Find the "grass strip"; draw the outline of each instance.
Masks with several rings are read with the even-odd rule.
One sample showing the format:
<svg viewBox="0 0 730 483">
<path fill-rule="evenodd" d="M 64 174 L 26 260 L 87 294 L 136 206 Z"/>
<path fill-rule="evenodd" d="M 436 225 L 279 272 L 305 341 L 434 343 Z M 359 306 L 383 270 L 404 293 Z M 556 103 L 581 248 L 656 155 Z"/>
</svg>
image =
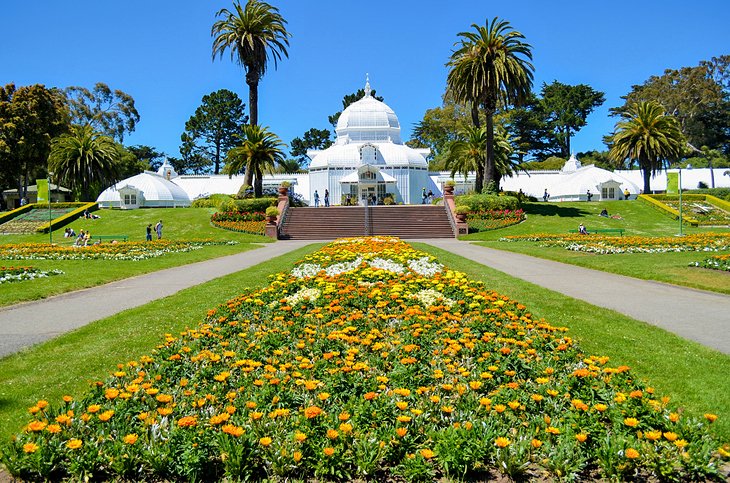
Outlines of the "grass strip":
<svg viewBox="0 0 730 483">
<path fill-rule="evenodd" d="M 244 288 L 256 288 L 268 285 L 268 275 L 290 269 L 292 264 L 306 255 L 320 248 L 323 244 L 313 244 L 239 272 L 181 291 L 176 294 L 95 322 L 42 344 L 0 360 L 0 441 L 6 441 L 14 433 L 19 431 L 28 419 L 27 409 L 40 399 L 59 400 L 65 394 L 78 395 L 86 390 L 90 382 L 104 378 L 120 364 L 148 353 L 160 344 L 165 333 L 177 333 L 202 321 L 208 310 L 240 294 Z"/>
<path fill-rule="evenodd" d="M 657 394 L 668 396 L 690 414 L 702 416 L 705 412 L 714 412 L 720 416 L 714 425 L 715 432 L 723 441 L 730 441 L 730 369 L 730 357 L 651 325 L 631 318 L 614 311 L 598 307 L 516 278 L 459 256 L 426 244 L 412 244 L 418 248 L 434 255 L 446 266 L 463 272 L 473 279 L 484 281 L 488 287 L 512 298 L 527 306 L 538 317 L 543 318 L 555 325 L 569 327 L 570 335 L 580 341 L 581 347 L 588 354 L 609 356 L 615 365 L 626 364 L 657 390 Z"/>
</svg>

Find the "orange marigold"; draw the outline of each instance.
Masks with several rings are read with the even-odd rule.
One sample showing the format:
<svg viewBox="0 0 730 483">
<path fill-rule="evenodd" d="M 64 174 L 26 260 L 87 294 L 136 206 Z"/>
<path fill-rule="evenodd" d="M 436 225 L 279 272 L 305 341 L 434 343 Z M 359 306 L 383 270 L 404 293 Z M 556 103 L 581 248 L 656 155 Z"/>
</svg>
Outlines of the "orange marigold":
<svg viewBox="0 0 730 483">
<path fill-rule="evenodd" d="M 76 449 L 80 448 L 83 444 L 82 440 L 76 439 L 75 438 L 70 440 L 66 443 L 66 446 L 70 449 Z"/>
<path fill-rule="evenodd" d="M 335 449 L 331 447 L 325 447 L 323 451 L 324 455 L 328 457 L 329 457 L 335 454 Z"/>
<path fill-rule="evenodd" d="M 132 434 L 127 434 L 123 439 L 124 443 L 129 444 L 131 445 L 136 443 L 138 439 L 138 435 L 134 433 L 130 433 Z"/>
<path fill-rule="evenodd" d="M 432 450 L 428 449 L 421 449 L 420 452 L 421 456 L 426 459 L 430 459 L 434 457 L 436 455 L 435 454 Z"/>
<path fill-rule="evenodd" d="M 323 413 L 322 409 L 316 406 L 310 406 L 306 408 L 305 407 L 304 413 L 306 418 L 308 419 L 312 419 L 318 416 Z"/>
<path fill-rule="evenodd" d="M 39 446 L 33 443 L 27 443 L 23 445 L 23 451 L 26 453 L 33 453 L 38 450 Z"/>
<path fill-rule="evenodd" d="M 638 451 L 632 448 L 628 448 L 627 450 L 626 448 L 625 454 L 626 458 L 630 459 L 634 459 L 639 458 L 640 455 Z"/>
<path fill-rule="evenodd" d="M 624 420 L 624 424 L 627 426 L 632 427 L 632 428 L 637 426 L 638 424 L 638 420 L 635 418 L 625 418 Z"/>
<path fill-rule="evenodd" d="M 268 447 L 272 442 L 272 438 L 268 437 L 262 437 L 264 438 L 260 438 L 259 443 L 260 444 L 265 447 Z"/>
<path fill-rule="evenodd" d="M 181 418 L 177 421 L 177 425 L 180 427 L 193 427 L 197 425 L 197 418 L 193 416 L 186 416 L 182 418 Z"/>
<path fill-rule="evenodd" d="M 500 437 L 496 438 L 494 443 L 496 446 L 500 448 L 504 448 L 508 446 L 511 442 L 508 438 L 503 437 Z"/>
<path fill-rule="evenodd" d="M 241 427 L 236 426 L 232 424 L 228 424 L 221 427 L 222 431 L 225 433 L 235 437 L 239 437 L 245 433 L 245 430 Z"/>
</svg>

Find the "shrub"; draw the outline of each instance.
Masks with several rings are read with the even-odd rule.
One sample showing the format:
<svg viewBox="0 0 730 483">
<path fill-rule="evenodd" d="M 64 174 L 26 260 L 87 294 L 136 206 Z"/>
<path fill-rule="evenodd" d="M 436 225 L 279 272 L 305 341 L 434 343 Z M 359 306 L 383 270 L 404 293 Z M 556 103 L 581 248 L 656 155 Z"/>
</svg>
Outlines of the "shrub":
<svg viewBox="0 0 730 483">
<path fill-rule="evenodd" d="M 457 196 L 456 203 L 460 205 L 468 206 L 471 211 L 509 210 L 515 210 L 520 208 L 521 204 L 517 197 L 511 196 L 488 194 L 471 194 L 467 195 Z"/>
<path fill-rule="evenodd" d="M 235 207 L 236 211 L 247 212 L 265 211 L 269 207 L 277 205 L 278 201 L 276 197 L 264 197 L 260 198 L 251 198 L 239 200 L 235 200 Z"/>
<path fill-rule="evenodd" d="M 232 195 L 222 194 L 214 194 L 203 198 L 196 199 L 192 202 L 191 207 L 198 208 L 218 208 L 221 202 L 225 200 L 233 199 Z"/>
<path fill-rule="evenodd" d="M 277 207 L 273 206 L 267 207 L 265 213 L 267 217 L 275 217 L 279 215 L 279 211 Z"/>
</svg>

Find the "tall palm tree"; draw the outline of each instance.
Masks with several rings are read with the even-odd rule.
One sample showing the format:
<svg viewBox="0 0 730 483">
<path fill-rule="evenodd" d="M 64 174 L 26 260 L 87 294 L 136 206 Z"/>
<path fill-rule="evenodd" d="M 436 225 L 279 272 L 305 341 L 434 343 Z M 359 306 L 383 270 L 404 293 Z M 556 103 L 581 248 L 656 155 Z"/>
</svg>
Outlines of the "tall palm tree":
<svg viewBox="0 0 730 483">
<path fill-rule="evenodd" d="M 631 161 L 637 161 L 643 173 L 644 183 L 644 193 L 650 193 L 650 179 L 652 175 L 661 170 L 666 161 L 677 159 L 681 157 L 686 142 L 676 119 L 672 116 L 666 115 L 661 104 L 655 101 L 642 101 L 631 104 L 621 115 L 623 119 L 616 124 L 608 156 L 613 160 L 622 162 L 627 159 Z"/>
<path fill-rule="evenodd" d="M 278 9 L 261 0 L 248 0 L 244 8 L 237 0 L 232 11 L 224 8 L 217 12 L 216 17 L 223 17 L 214 23 L 210 35 L 214 37 L 212 55 L 214 60 L 216 56 L 222 57 L 226 50 L 230 50 L 231 58 L 244 68 L 246 82 L 249 88 L 249 96 L 250 124 L 258 124 L 258 84 L 266 71 L 269 58 L 273 60 L 275 69 L 282 56 L 288 57 L 287 49 L 290 35 L 285 28 L 286 22 L 280 14 Z"/>
<path fill-rule="evenodd" d="M 241 144 L 229 150 L 223 172 L 231 176 L 245 170 L 247 178 L 251 172 L 255 175 L 254 188 L 254 194 L 257 198 L 262 196 L 262 178 L 264 172 L 272 173 L 276 164 L 286 161 L 283 149 L 285 145 L 278 136 L 268 130 L 268 127 L 263 127 L 256 125 L 244 125 L 242 129 Z M 244 186 L 249 184 L 244 178 Z"/>
<path fill-rule="evenodd" d="M 530 61 L 532 59 L 531 46 L 523 41 L 525 37 L 519 32 L 512 29 L 509 23 L 495 17 L 491 22 L 487 21 L 486 26 L 472 25 L 473 31 L 458 33 L 461 40 L 457 43 L 458 49 L 453 52 L 448 65 L 451 69 L 447 78 L 447 84 L 457 101 L 481 107 L 485 110 L 487 140 L 484 167 L 484 182 L 486 186 L 497 178 L 494 143 L 494 114 L 500 104 L 505 106 L 522 102 L 531 92 L 534 68 Z M 477 126 L 474 108 L 471 115 Z"/>
<path fill-rule="evenodd" d="M 52 140 L 49 158 L 49 170 L 55 172 L 60 182 L 65 183 L 73 189 L 79 189 L 83 201 L 89 201 L 90 186 L 107 186 L 115 183 L 119 180 L 120 172 L 119 160 L 120 154 L 116 144 L 112 139 L 97 132 L 89 125 L 79 126 L 74 124 L 69 132 Z"/>
</svg>

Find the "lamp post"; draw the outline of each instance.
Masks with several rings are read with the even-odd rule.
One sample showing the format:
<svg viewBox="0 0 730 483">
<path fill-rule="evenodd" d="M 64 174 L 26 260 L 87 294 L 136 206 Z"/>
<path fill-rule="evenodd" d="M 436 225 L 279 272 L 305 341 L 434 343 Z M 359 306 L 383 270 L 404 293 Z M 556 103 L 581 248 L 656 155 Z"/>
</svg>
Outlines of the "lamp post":
<svg viewBox="0 0 730 483">
<path fill-rule="evenodd" d="M 51 178 L 54 173 L 50 170 L 48 173 L 48 201 L 49 223 L 49 242 L 52 246 L 52 221 L 51 200 L 51 195 L 52 191 L 51 184 Z"/>
<path fill-rule="evenodd" d="M 679 169 L 678 182 L 679 204 L 679 236 L 683 236 L 682 212 L 682 171 L 680 165 Z"/>
</svg>

